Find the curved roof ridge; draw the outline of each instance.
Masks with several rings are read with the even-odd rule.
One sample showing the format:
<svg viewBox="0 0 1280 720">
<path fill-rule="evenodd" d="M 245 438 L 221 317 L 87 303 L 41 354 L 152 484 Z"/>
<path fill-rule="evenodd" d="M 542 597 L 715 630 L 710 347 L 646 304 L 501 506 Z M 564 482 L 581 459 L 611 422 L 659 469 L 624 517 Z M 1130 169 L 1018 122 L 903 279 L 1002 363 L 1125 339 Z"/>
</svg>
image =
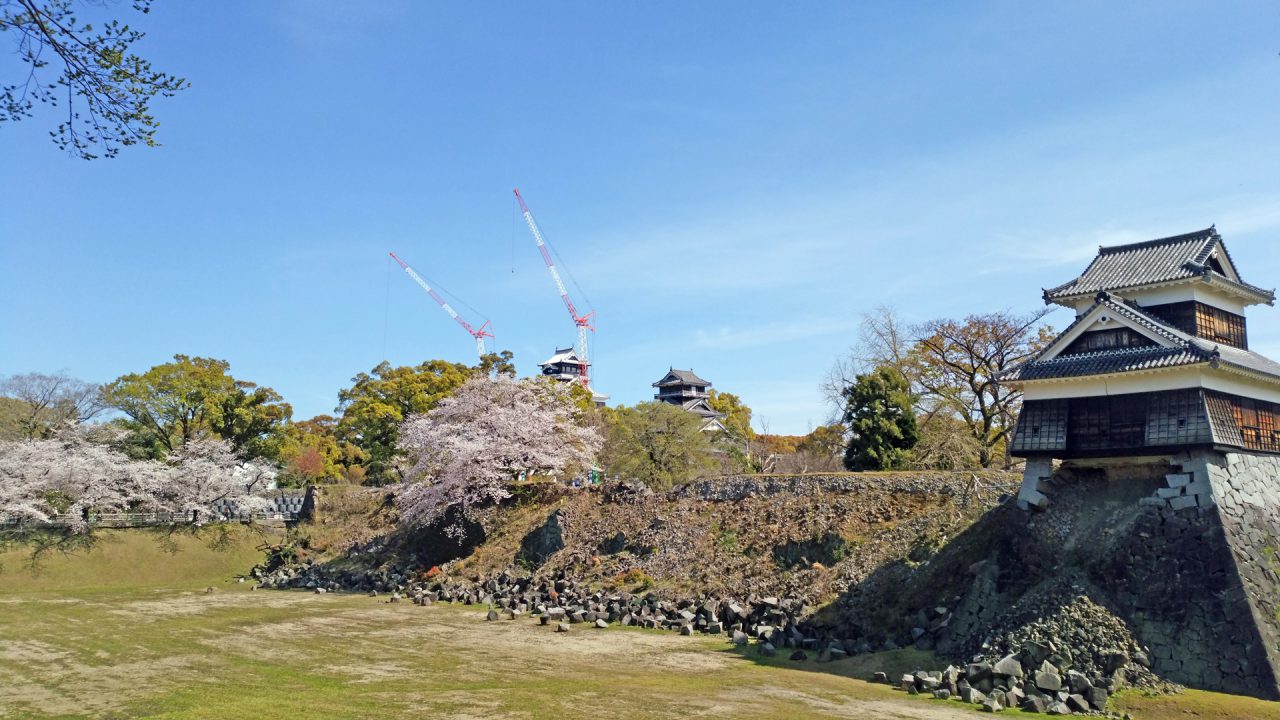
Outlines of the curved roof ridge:
<svg viewBox="0 0 1280 720">
<path fill-rule="evenodd" d="M 1107 246 L 1099 245 L 1099 254 L 1108 254 L 1130 250 L 1142 249 L 1159 245 L 1185 242 L 1190 240 L 1203 238 L 1207 240 L 1218 236 L 1215 225 L 1211 225 L 1209 228 L 1177 235 L 1124 244 Z"/>
</svg>

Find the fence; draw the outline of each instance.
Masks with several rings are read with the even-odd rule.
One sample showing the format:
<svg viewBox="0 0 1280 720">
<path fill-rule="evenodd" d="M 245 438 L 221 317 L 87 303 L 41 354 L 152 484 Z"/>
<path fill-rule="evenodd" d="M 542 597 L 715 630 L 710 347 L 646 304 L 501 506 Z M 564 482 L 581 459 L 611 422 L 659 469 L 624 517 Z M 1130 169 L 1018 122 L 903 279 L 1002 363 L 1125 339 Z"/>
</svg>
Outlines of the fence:
<svg viewBox="0 0 1280 720">
<path fill-rule="evenodd" d="M 256 513 L 238 513 L 211 515 L 207 513 L 194 514 L 190 513 L 96 513 L 89 516 L 86 523 L 91 527 L 104 528 L 128 528 L 194 524 L 200 522 L 213 522 L 269 520 L 296 522 L 299 518 L 299 512 L 260 512 Z M 0 516 L 0 530 L 39 528 L 66 528 L 86 522 L 83 516 L 67 514 L 55 516 L 43 521 L 26 518 Z"/>
</svg>

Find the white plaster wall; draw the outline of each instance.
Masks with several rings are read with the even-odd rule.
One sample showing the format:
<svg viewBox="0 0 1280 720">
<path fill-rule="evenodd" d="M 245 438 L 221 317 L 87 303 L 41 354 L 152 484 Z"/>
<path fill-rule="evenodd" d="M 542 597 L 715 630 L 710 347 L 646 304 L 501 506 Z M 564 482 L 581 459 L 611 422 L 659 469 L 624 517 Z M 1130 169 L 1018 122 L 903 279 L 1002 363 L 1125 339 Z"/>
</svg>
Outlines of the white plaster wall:
<svg viewBox="0 0 1280 720">
<path fill-rule="evenodd" d="M 1202 282 L 1193 282 L 1161 287 L 1118 291 L 1113 294 L 1135 302 L 1144 307 L 1178 302 L 1197 301 L 1240 315 L 1245 315 L 1245 304 L 1237 297 L 1217 290 L 1206 285 Z M 1072 305 L 1079 318 L 1095 303 L 1093 295 L 1076 301 Z"/>
</svg>

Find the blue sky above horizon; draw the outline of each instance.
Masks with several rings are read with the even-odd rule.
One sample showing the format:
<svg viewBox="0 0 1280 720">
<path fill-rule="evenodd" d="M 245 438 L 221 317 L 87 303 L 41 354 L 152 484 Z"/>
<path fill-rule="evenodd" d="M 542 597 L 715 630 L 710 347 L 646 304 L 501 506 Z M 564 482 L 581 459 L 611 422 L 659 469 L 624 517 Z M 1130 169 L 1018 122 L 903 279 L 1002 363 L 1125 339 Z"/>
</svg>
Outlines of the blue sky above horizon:
<svg viewBox="0 0 1280 720">
<path fill-rule="evenodd" d="M 818 384 L 855 337 L 860 314 L 885 303 L 912 321 L 1004 309 L 1027 311 L 1041 307 L 1040 291 L 1082 271 L 1096 247 L 1186 232 L 1216 223 L 1247 281 L 1274 288 L 1280 273 L 1280 7 L 1273 3 L 724 3 L 363 4 L 291 0 L 269 3 L 159 4 L 137 24 L 149 32 L 143 54 L 191 81 L 192 89 L 155 105 L 163 147 L 87 163 L 61 154 L 46 138 L 56 112 L 0 128 L 0 198 L 0 373 L 62 370 L 96 382 L 143 370 L 178 353 L 226 358 L 236 376 L 278 389 L 302 418 L 333 411 L 338 390 L 382 360 L 405 365 L 436 357 L 471 363 L 475 346 L 386 256 L 390 249 L 494 323 L 498 347 L 512 350 L 524 374 L 575 334 L 515 208 L 511 188 L 518 187 L 598 316 L 596 386 L 619 403 L 644 401 L 667 366 L 690 368 L 755 408 L 757 429 L 799 434 L 827 419 Z M 1280 358 L 1280 313 L 1264 306 L 1249 312 L 1254 349 Z"/>
</svg>

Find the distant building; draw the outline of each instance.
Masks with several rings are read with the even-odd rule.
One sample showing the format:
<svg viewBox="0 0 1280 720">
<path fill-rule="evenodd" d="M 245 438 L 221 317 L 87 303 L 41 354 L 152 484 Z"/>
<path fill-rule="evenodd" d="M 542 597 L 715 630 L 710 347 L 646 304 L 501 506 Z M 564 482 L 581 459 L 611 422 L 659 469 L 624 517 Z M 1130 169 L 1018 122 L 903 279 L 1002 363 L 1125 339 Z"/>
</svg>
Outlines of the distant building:
<svg viewBox="0 0 1280 720">
<path fill-rule="evenodd" d="M 656 400 L 679 406 L 686 410 L 703 418 L 702 431 L 724 431 L 725 427 L 721 421 L 726 416 L 712 409 L 708 403 L 710 382 L 698 377 L 691 369 L 687 371 L 671 368 L 664 377 L 651 385 L 658 388 L 658 393 L 654 396 Z"/>
<path fill-rule="evenodd" d="M 581 382 L 584 375 L 584 364 L 578 357 L 574 348 L 570 347 L 561 349 L 557 348 L 552 356 L 539 365 L 544 376 L 563 382 Z M 597 393 L 588 386 L 596 405 L 603 406 L 610 396 Z"/>
<path fill-rule="evenodd" d="M 1171 475 L 1171 483 L 1194 479 L 1190 492 L 1179 486 L 1163 493 L 1175 507 L 1211 506 L 1206 466 L 1220 462 L 1222 453 L 1280 454 L 1280 364 L 1248 349 L 1245 307 L 1256 304 L 1274 304 L 1274 292 L 1243 282 L 1216 228 L 1133 244 L 1102 248 L 1080 277 L 1044 292 L 1045 301 L 1074 309 L 1078 317 L 1038 355 L 1007 372 L 1001 380 L 1024 388 L 1024 402 L 1010 453 L 1028 459 L 1020 500 L 1021 506 L 1040 506 L 1048 501 L 1042 481 L 1050 475 L 1052 459 L 1094 464 L 1110 458 L 1165 458 L 1187 475 Z"/>
</svg>

